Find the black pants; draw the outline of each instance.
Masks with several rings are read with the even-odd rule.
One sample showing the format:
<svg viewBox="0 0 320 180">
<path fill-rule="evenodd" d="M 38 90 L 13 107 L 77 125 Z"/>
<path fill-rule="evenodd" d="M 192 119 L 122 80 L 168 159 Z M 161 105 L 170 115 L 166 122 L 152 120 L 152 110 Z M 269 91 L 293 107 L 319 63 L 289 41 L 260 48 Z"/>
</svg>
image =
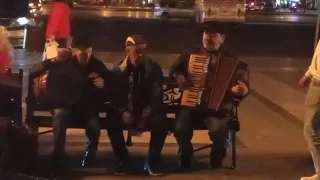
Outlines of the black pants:
<svg viewBox="0 0 320 180">
<path fill-rule="evenodd" d="M 53 129 L 54 147 L 54 151 L 53 156 L 60 156 L 64 154 L 66 138 L 67 121 L 70 116 L 71 111 L 68 109 L 60 108 L 62 109 L 56 109 L 52 110 L 53 120 Z M 87 148 L 91 150 L 92 151 L 97 151 L 100 135 L 101 126 L 100 124 L 98 115 L 96 115 L 88 118 L 86 124 L 87 124 L 86 133 L 87 137 L 89 141 L 88 146 Z"/>
<path fill-rule="evenodd" d="M 175 125 L 174 134 L 178 142 L 179 146 L 179 154 L 181 158 L 185 157 L 190 158 L 193 154 L 193 146 L 191 142 L 193 135 L 193 123 L 196 121 L 204 121 L 205 125 L 209 131 L 208 133 L 211 140 L 214 144 L 211 150 L 211 157 L 214 157 L 217 161 L 221 161 L 224 158 L 226 149 L 226 144 L 228 136 L 228 123 L 231 119 L 228 117 L 222 118 L 218 118 L 211 116 L 207 115 L 203 115 L 203 113 L 199 112 L 186 108 L 182 108 L 175 121 Z"/>
<path fill-rule="evenodd" d="M 165 113 L 159 113 L 155 115 L 150 120 L 149 126 L 151 131 L 151 137 L 149 146 L 148 157 L 148 162 L 153 163 L 161 158 L 161 153 L 168 131 L 168 122 Z M 113 150 L 116 157 L 120 162 L 124 162 L 129 160 L 129 156 L 128 151 L 126 147 L 125 140 L 123 134 L 123 126 L 122 115 L 117 113 L 113 113 L 106 123 L 106 127 Z"/>
</svg>

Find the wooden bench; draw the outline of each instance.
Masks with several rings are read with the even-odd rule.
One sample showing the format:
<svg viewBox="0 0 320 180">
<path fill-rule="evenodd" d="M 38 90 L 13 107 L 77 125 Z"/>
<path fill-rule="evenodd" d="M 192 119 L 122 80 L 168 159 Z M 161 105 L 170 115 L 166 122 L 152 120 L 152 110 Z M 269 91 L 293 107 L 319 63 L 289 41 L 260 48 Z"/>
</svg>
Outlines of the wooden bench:
<svg viewBox="0 0 320 180">
<path fill-rule="evenodd" d="M 21 104 L 23 87 L 22 85 L 23 81 L 23 71 L 21 68 L 17 73 L 13 73 L 11 69 L 7 69 L 5 74 L 0 74 L 0 80 L 2 88 L 1 89 L 0 93 L 3 93 L 0 100 L 4 101 L 3 100 L 2 98 L 9 99 L 10 99 L 11 103 L 7 104 L 5 109 L 11 112 L 6 112 L 6 114 L 10 115 L 10 116 L 13 122 L 20 123 L 22 122 L 22 102 Z M 6 97 L 3 97 L 5 95 Z"/>
<path fill-rule="evenodd" d="M 32 85 L 33 85 L 33 77 L 29 76 L 28 94 L 26 100 L 27 105 L 26 118 L 26 123 L 34 128 L 38 135 L 44 134 L 52 132 L 52 130 L 47 131 L 43 132 L 39 132 L 38 129 L 40 127 L 47 127 L 52 128 L 52 117 L 40 115 L 36 115 L 35 112 L 40 111 L 45 111 L 47 112 L 51 110 L 41 104 L 37 102 L 35 97 Z M 169 78 L 165 78 L 165 83 L 163 87 L 164 93 L 163 103 L 165 104 L 167 116 L 170 119 L 171 125 L 170 129 L 173 129 L 174 120 L 177 112 L 179 111 L 180 107 L 181 96 L 182 94 L 175 82 L 172 82 Z M 235 139 L 236 133 L 239 129 L 239 124 L 237 116 L 237 108 L 235 105 L 234 112 L 234 117 L 230 123 L 230 128 L 231 136 L 230 136 L 232 155 L 232 168 L 234 169 L 236 166 L 236 146 Z M 108 108 L 110 108 L 110 103 L 106 101 L 104 105 L 100 109 L 100 114 L 102 114 L 102 118 L 100 115 L 100 119 L 103 120 Z M 80 129 L 87 128 L 83 125 L 75 123 L 77 121 L 71 121 L 71 123 L 68 123 L 68 128 L 82 128 Z M 132 142 L 132 132 L 128 131 L 127 146 L 131 146 L 135 143 Z M 196 125 L 195 130 L 206 130 L 202 121 Z M 205 146 L 194 150 L 194 152 L 209 148 L 213 145 L 209 144 Z"/>
</svg>

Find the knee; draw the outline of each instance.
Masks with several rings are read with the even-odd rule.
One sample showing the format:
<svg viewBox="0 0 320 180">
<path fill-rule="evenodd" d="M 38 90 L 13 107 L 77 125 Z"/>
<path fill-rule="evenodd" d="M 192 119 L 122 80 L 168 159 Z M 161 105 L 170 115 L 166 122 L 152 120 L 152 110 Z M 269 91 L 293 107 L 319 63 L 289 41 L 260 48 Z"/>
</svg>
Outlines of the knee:
<svg viewBox="0 0 320 180">
<path fill-rule="evenodd" d="M 66 109 L 54 109 L 52 113 L 53 117 L 53 128 L 57 128 L 63 126 L 65 123 L 65 121 L 68 117 L 68 110 Z"/>
<path fill-rule="evenodd" d="M 222 130 L 222 129 L 220 130 L 216 130 L 212 131 L 214 130 L 209 131 L 209 134 L 208 132 L 211 141 L 213 141 L 215 143 L 220 143 L 224 142 L 227 138 L 228 134 L 228 131 L 226 130 Z"/>
<path fill-rule="evenodd" d="M 208 134 L 211 140 L 217 143 L 221 142 L 225 140 L 228 134 L 228 131 L 227 122 L 223 122 L 227 120 L 216 120 L 212 119 L 211 122 L 207 122 Z"/>
<path fill-rule="evenodd" d="M 167 118 L 165 114 L 158 114 L 154 116 L 151 121 L 152 121 L 151 124 L 152 122 L 151 128 L 152 126 L 151 130 L 154 131 L 162 131 L 160 132 L 166 131 L 166 133 L 169 129 L 169 123 Z"/>
<path fill-rule="evenodd" d="M 91 136 L 99 137 L 100 136 L 101 128 L 100 126 L 96 125 L 92 125 L 88 127 L 87 132 L 88 135 Z"/>
<path fill-rule="evenodd" d="M 174 125 L 174 136 L 178 139 L 183 139 L 192 137 L 193 130 L 190 126 L 187 121 L 177 120 Z"/>
</svg>

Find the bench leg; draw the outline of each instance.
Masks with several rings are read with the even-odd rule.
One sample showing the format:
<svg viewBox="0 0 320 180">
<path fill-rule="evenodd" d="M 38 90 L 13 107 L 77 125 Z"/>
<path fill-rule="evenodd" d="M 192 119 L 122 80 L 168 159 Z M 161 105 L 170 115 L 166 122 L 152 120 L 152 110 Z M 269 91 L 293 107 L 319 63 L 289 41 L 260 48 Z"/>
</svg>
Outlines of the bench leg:
<svg viewBox="0 0 320 180">
<path fill-rule="evenodd" d="M 133 146 L 132 137 L 132 132 L 129 130 L 127 134 L 127 138 L 126 143 L 127 146 Z"/>
<path fill-rule="evenodd" d="M 236 167 L 237 160 L 236 155 L 236 134 L 235 130 L 231 130 L 232 142 L 232 169 L 235 169 Z"/>
</svg>

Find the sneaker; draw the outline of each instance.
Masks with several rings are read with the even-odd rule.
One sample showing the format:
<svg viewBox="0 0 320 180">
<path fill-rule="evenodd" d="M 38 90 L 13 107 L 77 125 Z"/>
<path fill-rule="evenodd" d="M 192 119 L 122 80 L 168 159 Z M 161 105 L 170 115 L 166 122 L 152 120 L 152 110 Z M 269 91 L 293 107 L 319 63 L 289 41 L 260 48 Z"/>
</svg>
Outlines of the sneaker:
<svg viewBox="0 0 320 180">
<path fill-rule="evenodd" d="M 128 162 L 121 162 L 114 170 L 113 174 L 116 175 L 123 175 L 127 174 L 130 170 L 130 165 L 132 165 Z"/>
<path fill-rule="evenodd" d="M 303 177 L 299 180 L 320 180 L 319 176 L 316 174 L 310 177 Z"/>
</svg>

